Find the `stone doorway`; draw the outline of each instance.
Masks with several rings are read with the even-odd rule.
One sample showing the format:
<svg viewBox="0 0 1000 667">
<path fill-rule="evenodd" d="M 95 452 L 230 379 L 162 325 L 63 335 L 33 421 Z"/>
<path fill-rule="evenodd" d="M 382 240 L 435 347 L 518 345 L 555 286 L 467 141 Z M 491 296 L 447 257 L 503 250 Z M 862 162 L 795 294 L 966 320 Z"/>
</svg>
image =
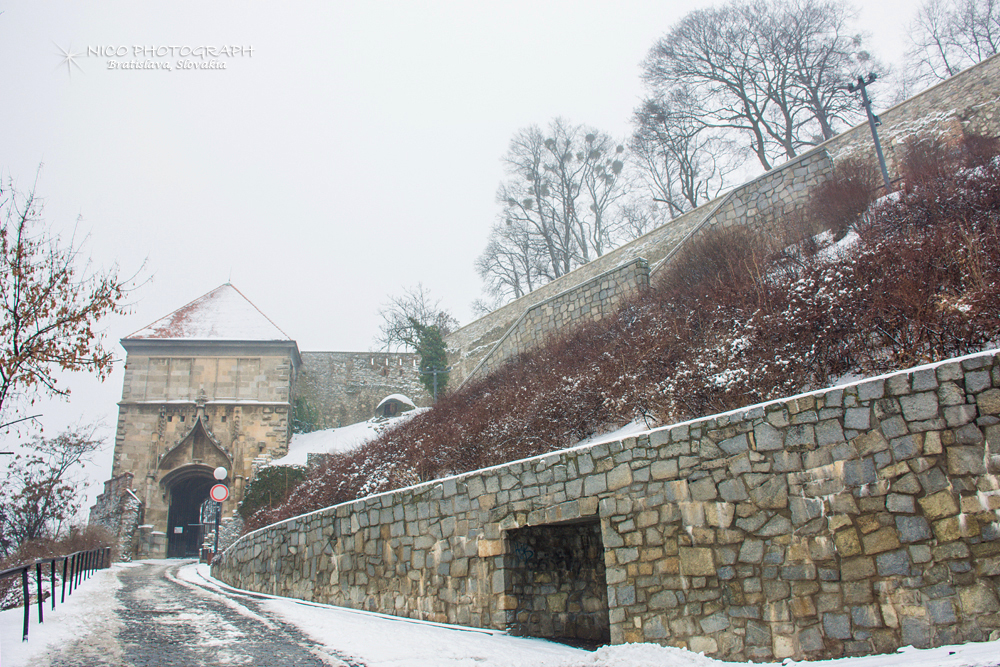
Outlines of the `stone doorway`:
<svg viewBox="0 0 1000 667">
<path fill-rule="evenodd" d="M 201 506 L 208 498 L 209 490 L 216 482 L 212 474 L 212 469 L 204 466 L 191 466 L 175 471 L 162 481 L 167 489 L 169 506 L 168 515 L 167 558 L 195 557 L 199 556 L 203 535 L 203 527 L 201 519 Z"/>
<path fill-rule="evenodd" d="M 507 627 L 511 634 L 544 638 L 581 644 L 598 645 L 610 643 L 610 629 L 603 543 L 600 521 L 590 521 L 532 526 L 506 531 L 505 566 L 508 598 L 516 602 L 516 608 L 507 610 Z"/>
</svg>

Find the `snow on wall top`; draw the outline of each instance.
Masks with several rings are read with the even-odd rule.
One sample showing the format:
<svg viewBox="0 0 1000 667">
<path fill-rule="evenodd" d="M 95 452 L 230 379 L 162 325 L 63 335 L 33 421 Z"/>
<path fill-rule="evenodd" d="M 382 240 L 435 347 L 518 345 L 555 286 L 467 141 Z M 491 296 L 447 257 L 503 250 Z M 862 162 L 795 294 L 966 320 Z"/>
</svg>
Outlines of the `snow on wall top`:
<svg viewBox="0 0 1000 667">
<path fill-rule="evenodd" d="M 393 394 L 386 397 L 380 402 L 376 408 L 376 412 L 381 408 L 388 402 L 392 400 L 395 400 L 415 408 L 416 406 L 411 399 L 406 396 L 402 394 Z"/>
<path fill-rule="evenodd" d="M 127 339 L 164 339 L 205 340 L 262 341 L 291 341 L 290 337 L 281 330 L 237 289 L 233 285 L 226 283 L 127 337 Z"/>
</svg>

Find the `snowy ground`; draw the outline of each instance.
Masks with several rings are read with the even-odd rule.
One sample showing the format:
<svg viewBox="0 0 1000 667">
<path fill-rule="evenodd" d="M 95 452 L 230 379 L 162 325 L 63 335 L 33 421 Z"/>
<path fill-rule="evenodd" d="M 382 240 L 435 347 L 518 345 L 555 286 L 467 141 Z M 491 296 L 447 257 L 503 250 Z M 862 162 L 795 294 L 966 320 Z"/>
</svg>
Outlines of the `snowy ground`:
<svg viewBox="0 0 1000 667">
<path fill-rule="evenodd" d="M 497 667 L 515 665 L 522 667 L 724 667 L 747 663 L 720 662 L 691 652 L 645 644 L 606 647 L 592 653 L 540 640 L 510 637 L 503 633 L 416 621 L 275 597 L 253 595 L 266 613 L 298 628 L 315 643 L 341 655 L 351 655 L 368 667 Z M 92 577 L 66 603 L 45 611 L 45 624 L 38 627 L 34 609 L 29 643 L 20 642 L 22 612 L 18 608 L 0 613 L 0 667 L 16 667 L 44 662 L 47 652 L 82 637 L 108 636 L 107 628 L 119 626 L 117 592 L 120 587 L 117 575 L 126 567 L 141 567 L 143 563 L 119 564 Z M 901 649 L 897 654 L 806 663 L 786 661 L 782 665 L 811 665 L 817 667 L 992 667 L 1000 664 L 1000 641 L 926 650 Z M 241 605 L 242 594 L 211 578 L 207 565 L 190 564 L 179 569 L 177 577 L 225 600 L 229 606 Z"/>
<path fill-rule="evenodd" d="M 309 453 L 341 453 L 346 452 L 374 439 L 387 430 L 395 427 L 431 408 L 417 408 L 393 418 L 376 418 L 343 427 L 293 435 L 289 445 L 288 454 L 280 459 L 272 461 L 270 465 L 306 465 Z"/>
</svg>

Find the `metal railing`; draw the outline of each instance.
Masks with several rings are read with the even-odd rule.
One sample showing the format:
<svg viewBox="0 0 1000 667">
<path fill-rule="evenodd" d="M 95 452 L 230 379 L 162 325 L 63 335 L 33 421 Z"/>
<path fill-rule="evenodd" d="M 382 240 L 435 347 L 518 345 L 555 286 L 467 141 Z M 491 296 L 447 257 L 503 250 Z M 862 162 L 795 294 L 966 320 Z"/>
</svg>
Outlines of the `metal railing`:
<svg viewBox="0 0 1000 667">
<path fill-rule="evenodd" d="M 24 612 L 22 641 L 28 641 L 30 610 L 31 606 L 30 595 L 30 570 L 35 569 L 37 589 L 38 624 L 44 621 L 43 565 L 50 564 L 50 598 L 53 611 L 56 604 L 56 593 L 57 567 L 61 566 L 61 603 L 65 603 L 67 592 L 71 595 L 74 589 L 91 576 L 96 570 L 110 566 L 110 547 L 100 547 L 63 556 L 34 560 L 36 561 L 0 571 L 0 580 L 20 574 L 22 590 Z"/>
</svg>

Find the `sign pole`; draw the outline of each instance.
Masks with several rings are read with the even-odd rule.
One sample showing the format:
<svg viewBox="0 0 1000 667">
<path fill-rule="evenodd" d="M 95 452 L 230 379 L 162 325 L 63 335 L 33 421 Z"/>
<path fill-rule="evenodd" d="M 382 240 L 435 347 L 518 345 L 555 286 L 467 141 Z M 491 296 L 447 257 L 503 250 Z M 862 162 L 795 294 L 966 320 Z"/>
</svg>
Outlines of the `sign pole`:
<svg viewBox="0 0 1000 667">
<path fill-rule="evenodd" d="M 222 505 L 221 502 L 215 502 L 216 507 L 215 518 L 215 540 L 213 552 L 213 561 L 218 552 L 220 526 L 221 510 Z"/>
<path fill-rule="evenodd" d="M 219 483 L 212 487 L 209 494 L 211 499 L 215 502 L 215 531 L 213 555 L 213 561 L 218 553 L 222 503 L 229 498 L 229 489 L 225 484 Z M 223 467 L 219 467 L 214 470 L 213 475 L 220 483 L 228 477 L 228 471 Z"/>
</svg>

